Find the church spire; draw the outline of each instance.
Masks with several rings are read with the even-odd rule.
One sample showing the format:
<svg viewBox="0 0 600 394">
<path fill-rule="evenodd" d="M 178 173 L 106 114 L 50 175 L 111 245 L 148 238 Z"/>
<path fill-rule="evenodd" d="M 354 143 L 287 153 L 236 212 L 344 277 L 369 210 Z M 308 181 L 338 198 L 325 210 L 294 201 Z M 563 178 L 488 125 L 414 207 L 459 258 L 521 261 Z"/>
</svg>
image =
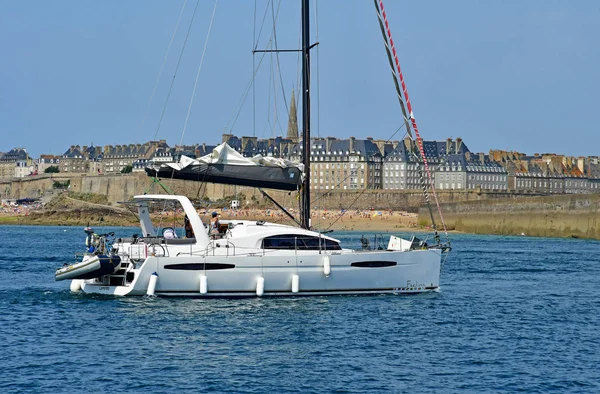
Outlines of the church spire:
<svg viewBox="0 0 600 394">
<path fill-rule="evenodd" d="M 298 129 L 297 116 L 297 112 L 294 89 L 292 89 L 292 94 L 289 112 L 289 118 L 287 130 L 287 138 L 292 140 L 294 142 L 299 142 Z"/>
</svg>

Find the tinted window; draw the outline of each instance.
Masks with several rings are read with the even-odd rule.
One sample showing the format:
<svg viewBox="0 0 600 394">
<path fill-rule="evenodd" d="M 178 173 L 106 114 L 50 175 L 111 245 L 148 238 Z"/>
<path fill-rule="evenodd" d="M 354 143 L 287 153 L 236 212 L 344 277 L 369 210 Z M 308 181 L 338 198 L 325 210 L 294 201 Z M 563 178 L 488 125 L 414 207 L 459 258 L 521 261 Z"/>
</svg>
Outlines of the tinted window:
<svg viewBox="0 0 600 394">
<path fill-rule="evenodd" d="M 298 250 L 339 250 L 341 249 L 338 242 L 322 238 L 304 235 L 287 235 L 278 235 L 265 238 L 262 245 L 263 249 L 286 249 L 293 250 L 297 247 Z"/>
</svg>

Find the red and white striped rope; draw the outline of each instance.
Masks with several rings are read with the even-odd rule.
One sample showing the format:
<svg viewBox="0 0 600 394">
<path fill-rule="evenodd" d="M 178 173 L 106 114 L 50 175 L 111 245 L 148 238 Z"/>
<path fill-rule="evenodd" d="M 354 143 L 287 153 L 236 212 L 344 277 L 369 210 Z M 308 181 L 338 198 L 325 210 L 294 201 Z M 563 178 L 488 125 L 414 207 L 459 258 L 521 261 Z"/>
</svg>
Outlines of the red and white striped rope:
<svg viewBox="0 0 600 394">
<path fill-rule="evenodd" d="M 438 211 L 446 236 L 448 237 L 447 229 L 445 224 L 437 195 L 435 191 L 434 184 L 423 147 L 423 141 L 420 135 L 413 112 L 412 107 L 407 90 L 405 82 L 396 51 L 389 25 L 382 0 L 379 0 L 379 5 L 380 11 L 383 17 L 386 32 L 388 37 L 389 45 L 391 48 L 398 74 L 401 84 L 403 93 L 409 113 L 409 116 L 416 136 L 418 148 L 423 160 L 424 165 L 430 185 L 436 204 Z"/>
</svg>

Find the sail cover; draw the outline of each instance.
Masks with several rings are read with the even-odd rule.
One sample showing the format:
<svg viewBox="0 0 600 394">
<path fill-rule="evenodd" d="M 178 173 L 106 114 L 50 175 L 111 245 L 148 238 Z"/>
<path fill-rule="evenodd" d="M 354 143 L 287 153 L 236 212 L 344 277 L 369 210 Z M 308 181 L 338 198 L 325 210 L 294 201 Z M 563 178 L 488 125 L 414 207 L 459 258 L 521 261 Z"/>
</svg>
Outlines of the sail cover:
<svg viewBox="0 0 600 394">
<path fill-rule="evenodd" d="M 284 190 L 297 190 L 302 183 L 303 165 L 283 159 L 258 155 L 251 158 L 245 157 L 225 143 L 215 148 L 211 153 L 197 159 L 193 159 L 183 155 L 178 163 L 164 163 L 157 167 L 149 167 L 145 168 L 147 175 L 155 177 L 197 181 L 202 182 L 217 183 Z"/>
</svg>

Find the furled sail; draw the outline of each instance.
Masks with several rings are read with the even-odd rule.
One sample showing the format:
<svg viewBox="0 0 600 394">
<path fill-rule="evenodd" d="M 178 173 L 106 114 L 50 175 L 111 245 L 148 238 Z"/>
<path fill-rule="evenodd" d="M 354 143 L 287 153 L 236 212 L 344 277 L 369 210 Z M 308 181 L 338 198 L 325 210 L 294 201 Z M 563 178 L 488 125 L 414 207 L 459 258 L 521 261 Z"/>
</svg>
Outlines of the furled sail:
<svg viewBox="0 0 600 394">
<path fill-rule="evenodd" d="M 147 174 L 154 177 L 197 181 L 202 182 L 217 183 L 284 190 L 297 190 L 302 183 L 303 165 L 283 159 L 258 155 L 251 158 L 245 157 L 225 143 L 215 148 L 212 152 L 197 159 L 193 159 L 183 155 L 178 163 L 164 163 L 159 166 L 150 166 L 145 169 Z"/>
</svg>

